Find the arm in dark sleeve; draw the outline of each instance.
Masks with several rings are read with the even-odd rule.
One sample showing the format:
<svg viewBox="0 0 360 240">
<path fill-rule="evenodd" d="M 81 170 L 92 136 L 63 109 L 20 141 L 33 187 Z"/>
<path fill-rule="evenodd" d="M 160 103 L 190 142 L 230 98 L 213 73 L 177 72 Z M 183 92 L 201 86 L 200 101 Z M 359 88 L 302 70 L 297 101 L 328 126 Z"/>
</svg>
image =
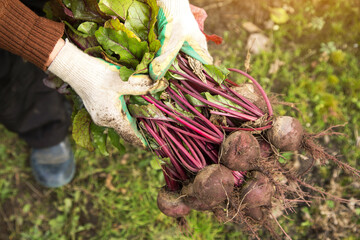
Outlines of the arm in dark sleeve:
<svg viewBox="0 0 360 240">
<path fill-rule="evenodd" d="M 63 36 L 64 30 L 64 24 L 62 23 L 52 21 L 38 16 L 18 0 L 0 0 L 0 48 L 4 49 L 22 57 L 27 60 L 33 63 L 40 68 L 44 70 L 47 69 L 45 65 L 58 40 Z"/>
</svg>

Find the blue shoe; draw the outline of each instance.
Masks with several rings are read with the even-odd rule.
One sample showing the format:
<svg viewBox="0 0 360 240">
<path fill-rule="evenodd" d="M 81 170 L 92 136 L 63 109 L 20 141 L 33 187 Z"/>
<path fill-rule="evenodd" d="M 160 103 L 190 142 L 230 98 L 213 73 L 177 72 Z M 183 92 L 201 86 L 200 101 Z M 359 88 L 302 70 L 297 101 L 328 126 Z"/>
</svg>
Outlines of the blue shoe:
<svg viewBox="0 0 360 240">
<path fill-rule="evenodd" d="M 30 161 L 33 174 L 37 182 L 46 187 L 53 188 L 59 187 L 67 184 L 73 179 L 75 172 L 75 164 L 73 152 L 70 143 L 67 137 L 65 140 L 54 146 L 46 148 L 40 149 L 32 149 L 30 157 Z"/>
</svg>

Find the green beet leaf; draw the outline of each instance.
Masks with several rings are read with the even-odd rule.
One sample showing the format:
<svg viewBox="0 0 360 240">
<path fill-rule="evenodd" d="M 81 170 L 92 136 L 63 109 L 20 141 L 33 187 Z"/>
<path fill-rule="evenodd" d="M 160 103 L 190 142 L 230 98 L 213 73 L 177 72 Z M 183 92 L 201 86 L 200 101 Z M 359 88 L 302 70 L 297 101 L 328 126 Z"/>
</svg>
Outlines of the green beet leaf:
<svg viewBox="0 0 360 240">
<path fill-rule="evenodd" d="M 70 7 L 69 7 L 73 14 L 74 18 L 74 19 L 79 20 L 89 21 L 98 22 L 103 22 L 105 21 L 100 12 L 98 12 L 95 0 L 71 0 L 70 3 Z"/>
<path fill-rule="evenodd" d="M 148 118 L 165 119 L 167 118 L 162 111 L 158 109 L 155 105 L 151 104 L 146 105 L 128 104 L 128 109 L 132 116 L 136 118 Z"/>
<path fill-rule="evenodd" d="M 165 78 L 170 79 L 185 80 L 185 78 L 177 74 L 175 74 L 169 71 L 167 71 L 165 75 Z M 186 74 L 180 67 L 178 63 L 178 61 L 175 57 L 175 59 L 169 69 L 169 70 L 178 71 L 186 75 Z M 171 87 L 175 90 L 177 88 Z"/>
<path fill-rule="evenodd" d="M 151 149 L 156 150 L 154 149 L 158 149 L 161 147 L 158 144 L 150 134 L 146 131 L 141 131 L 142 135 L 143 133 L 143 137 L 144 137 L 148 147 Z M 139 127 L 140 131 L 141 129 L 145 129 L 145 124 L 144 126 L 143 122 L 139 122 L 138 125 L 139 123 Z"/>
<path fill-rule="evenodd" d="M 71 8 L 71 2 L 73 1 L 69 0 L 63 0 L 63 2 L 67 8 Z"/>
<path fill-rule="evenodd" d="M 149 38 L 149 45 L 150 51 L 155 53 L 159 50 L 161 46 L 161 42 L 157 39 L 157 36 L 154 32 L 153 35 L 150 31 Z"/>
<path fill-rule="evenodd" d="M 126 19 L 129 7 L 131 6 L 134 1 L 135 0 L 100 0 L 98 4 L 99 7 L 102 12 L 108 15 L 116 16 L 120 18 L 123 22 Z"/>
<path fill-rule="evenodd" d="M 225 75 L 225 78 L 227 78 L 227 77 L 230 73 L 230 71 L 224 66 L 221 65 L 216 67 Z"/>
<path fill-rule="evenodd" d="M 138 66 L 137 65 L 135 73 L 138 74 L 144 74 L 148 73 L 148 66 L 154 58 L 155 54 L 153 53 L 148 52 L 146 53 L 145 53 L 142 60 Z"/>
<path fill-rule="evenodd" d="M 82 38 L 86 38 L 90 36 L 90 35 L 81 31 L 80 31 L 74 27 L 69 22 L 65 21 L 63 21 L 68 29 L 65 30 L 67 30 L 67 34 L 69 30 L 80 38 L 80 37 Z"/>
<path fill-rule="evenodd" d="M 91 48 L 99 45 L 98 41 L 96 40 L 95 36 L 91 36 L 82 32 L 81 32 L 76 29 L 69 23 L 65 21 L 64 22 L 66 25 L 67 26 L 66 33 L 69 39 L 75 43 L 80 48 L 84 50 L 88 48 Z"/>
<path fill-rule="evenodd" d="M 157 5 L 156 0 L 146 0 L 146 2 L 150 8 L 149 30 L 148 39 L 148 40 L 150 51 L 151 52 L 155 53 L 160 49 L 161 45 L 160 41 L 157 39 L 157 35 L 155 30 L 156 28 L 157 16 L 159 11 L 159 7 Z"/>
<path fill-rule="evenodd" d="M 124 66 L 122 66 L 119 71 L 119 74 L 122 81 L 128 81 L 129 78 L 135 71 Z"/>
<path fill-rule="evenodd" d="M 111 144 L 118 149 L 118 150 L 121 155 L 124 154 L 125 154 L 126 150 L 125 147 L 122 142 L 124 141 L 120 138 L 120 137 L 116 132 L 114 129 L 110 128 L 108 130 L 108 134 Z"/>
<path fill-rule="evenodd" d="M 99 28 L 98 27 L 97 23 L 93 22 L 87 22 L 89 21 L 85 22 L 84 22 L 79 25 L 77 29 L 80 32 L 85 34 L 89 36 L 94 35 L 95 31 Z"/>
<path fill-rule="evenodd" d="M 97 125 L 92 122 L 90 126 L 91 133 L 94 147 L 99 150 L 100 153 L 104 156 L 108 156 L 109 154 L 106 147 L 106 142 L 107 136 L 106 129 L 105 127 L 101 127 Z"/>
<path fill-rule="evenodd" d="M 207 73 L 220 85 L 221 85 L 226 78 L 229 73 L 229 72 L 226 68 L 213 65 L 204 65 L 204 67 Z"/>
<path fill-rule="evenodd" d="M 149 103 L 140 96 L 132 95 L 133 96 L 128 96 L 130 97 L 129 99 L 129 103 L 132 104 L 144 105 L 148 105 Z"/>
<path fill-rule="evenodd" d="M 242 108 L 240 106 L 236 104 L 224 97 L 220 95 L 212 95 L 208 92 L 205 92 L 205 96 L 208 101 L 215 103 L 224 107 L 235 111 L 240 112 L 242 111 L 237 110 Z M 237 108 L 239 109 L 236 109 Z"/>
<path fill-rule="evenodd" d="M 70 94 L 73 104 L 73 110 L 72 114 L 73 114 L 75 118 L 75 116 L 77 113 L 79 111 L 84 108 L 84 105 L 82 100 L 71 87 L 70 89 L 70 93 L 72 94 Z"/>
<path fill-rule="evenodd" d="M 142 59 L 145 53 L 148 52 L 148 47 L 146 42 L 140 42 L 134 38 L 130 38 L 125 32 L 121 31 L 116 31 L 112 29 L 108 28 L 100 27 L 95 33 L 97 41 L 101 44 L 105 51 L 109 51 L 113 52 L 119 56 L 118 62 L 122 64 L 135 69 Z"/>
<path fill-rule="evenodd" d="M 207 106 L 206 104 L 199 100 L 195 98 L 188 94 L 183 95 L 185 96 L 185 97 L 192 106 Z"/>
<path fill-rule="evenodd" d="M 44 5 L 43 9 L 42 9 L 45 14 L 45 17 L 52 20 L 56 21 L 59 19 L 65 19 L 66 17 L 66 13 L 65 15 L 64 8 L 56 1 L 47 1 Z"/>
<path fill-rule="evenodd" d="M 91 47 L 84 50 L 84 52 L 94 57 L 98 57 L 99 58 L 103 57 L 103 53 L 104 55 L 105 53 L 101 46 L 94 46 L 96 47 Z"/>
<path fill-rule="evenodd" d="M 151 168 L 155 170 L 160 170 L 162 169 L 161 165 L 165 162 L 161 159 L 158 159 L 160 158 L 154 156 L 151 160 L 150 163 Z"/>
<path fill-rule="evenodd" d="M 133 32 L 125 27 L 125 25 L 117 18 L 115 19 L 111 19 L 105 22 L 104 27 L 107 28 L 111 28 L 115 30 L 116 31 L 120 31 L 120 30 L 126 33 L 129 38 L 134 38 L 141 42 L 141 39 Z"/>
<path fill-rule="evenodd" d="M 84 107 L 83 109 L 79 110 L 77 114 L 75 116 L 73 120 L 73 126 L 72 135 L 74 140 L 76 144 L 90 151 L 94 151 L 94 147 L 92 144 L 90 132 L 90 126 L 92 121 L 90 116 Z"/>
<path fill-rule="evenodd" d="M 128 15 L 125 22 L 125 27 L 133 32 L 143 41 L 147 41 L 150 28 L 149 27 L 149 23 L 151 15 L 150 7 L 146 4 L 138 1 L 134 1 L 131 5 L 128 10 Z"/>
<path fill-rule="evenodd" d="M 173 102 L 171 102 L 167 101 L 169 102 L 164 102 L 165 105 L 171 109 L 175 111 L 173 112 L 178 112 L 183 115 L 190 118 L 194 118 L 195 117 L 193 113 L 187 111 L 182 108 L 177 104 Z"/>
</svg>

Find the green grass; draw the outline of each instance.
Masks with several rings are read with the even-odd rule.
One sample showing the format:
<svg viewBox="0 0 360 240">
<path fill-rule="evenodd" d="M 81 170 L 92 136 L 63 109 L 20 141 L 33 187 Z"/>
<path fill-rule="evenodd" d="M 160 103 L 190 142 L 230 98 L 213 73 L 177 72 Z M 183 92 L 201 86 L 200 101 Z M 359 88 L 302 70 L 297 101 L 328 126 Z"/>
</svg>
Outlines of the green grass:
<svg viewBox="0 0 360 240">
<path fill-rule="evenodd" d="M 156 167 L 152 167 L 150 162 L 155 160 L 151 153 L 129 147 L 131 154 L 119 155 L 114 149 L 109 158 L 105 158 L 97 153 L 90 153 L 84 150 L 77 149 L 75 154 L 78 168 L 77 175 L 72 183 L 59 189 L 45 189 L 36 184 L 31 176 L 31 171 L 27 163 L 27 150 L 25 144 L 13 134 L 1 127 L 1 132 L 4 137 L 0 142 L 1 208 L 1 226 L 7 229 L 10 239 L 120 239 L 210 239 L 219 238 L 227 227 L 214 221 L 209 213 L 203 214 L 193 212 L 188 219 L 191 237 L 186 237 L 177 226 L 176 221 L 165 216 L 157 210 L 156 201 L 157 193 L 164 183 L 162 172 Z M 231 232 L 228 236 L 239 236 L 239 232 Z M 2 232 L 0 239 L 4 238 L 6 232 Z M 16 151 L 12 151 L 11 146 L 16 146 Z M 13 152 L 24 153 L 18 155 Z"/>
<path fill-rule="evenodd" d="M 165 216 L 157 210 L 156 201 L 157 192 L 165 182 L 152 153 L 130 147 L 127 154 L 121 155 L 111 147 L 109 157 L 103 157 L 98 152 L 90 153 L 81 149 L 76 149 L 77 173 L 72 183 L 59 189 L 44 189 L 34 182 L 28 162 L 29 149 L 17 136 L 0 126 L 0 239 L 182 239 L 248 239 L 235 224 L 219 224 L 210 213 L 193 213 L 187 218 L 189 227 L 186 235 L 180 230 L 176 221 Z M 275 107 L 279 115 L 292 115 L 300 119 L 308 132 L 317 132 L 334 125 L 347 123 L 347 125 L 336 129 L 347 136 L 332 136 L 320 139 L 321 143 L 332 153 L 338 154 L 342 160 L 359 169 L 360 149 L 359 131 L 360 113 L 360 65 L 359 61 L 360 49 L 360 9 L 356 0 L 326 1 L 284 1 L 295 9 L 288 22 L 279 26 L 278 30 L 265 30 L 265 34 L 271 38 L 273 43 L 271 50 L 252 57 L 252 69 L 250 73 L 269 91 L 280 94 L 280 101 L 296 103 L 298 111 L 286 106 Z M 356 226 L 360 224 L 360 205 L 346 205 L 330 201 L 314 201 L 311 207 L 300 206 L 296 213 L 280 219 L 280 223 L 293 239 L 322 239 L 326 236 L 332 239 L 359 239 L 360 233 Z M 317 166 L 308 177 L 308 181 L 336 195 L 348 198 L 352 197 L 360 199 L 359 181 L 340 170 L 333 164 L 323 167 Z M 225 42 L 221 47 L 210 46 L 214 58 L 226 66 L 242 68 L 246 56 L 245 43 L 248 36 L 244 30 L 238 35 L 232 35 L 231 29 L 224 29 Z M 277 58 L 285 63 L 275 74 L 268 74 L 270 66 Z"/>
</svg>

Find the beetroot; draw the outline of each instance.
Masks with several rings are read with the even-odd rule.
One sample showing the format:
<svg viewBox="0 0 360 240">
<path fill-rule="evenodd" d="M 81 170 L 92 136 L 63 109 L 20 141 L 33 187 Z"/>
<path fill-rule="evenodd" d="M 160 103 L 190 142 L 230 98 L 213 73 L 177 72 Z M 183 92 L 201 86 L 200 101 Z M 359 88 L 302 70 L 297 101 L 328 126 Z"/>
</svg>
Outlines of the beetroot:
<svg viewBox="0 0 360 240">
<path fill-rule="evenodd" d="M 192 184 L 191 182 L 187 184 L 182 187 L 181 191 L 181 195 L 186 196 L 194 196 L 193 186 L 193 182 Z"/>
<path fill-rule="evenodd" d="M 193 185 L 194 196 L 204 203 L 210 207 L 213 207 L 226 200 L 233 190 L 234 186 L 234 178 L 231 170 L 219 164 L 212 164 L 214 165 L 209 165 L 202 169 L 197 175 L 194 180 Z"/>
<path fill-rule="evenodd" d="M 158 195 L 157 200 L 158 209 L 159 208 L 161 212 L 168 216 L 177 218 L 186 216 L 191 210 L 191 208 L 186 205 L 182 200 L 179 193 L 174 191 L 169 191 L 164 188 L 166 187 L 164 187 L 159 191 Z"/>
<path fill-rule="evenodd" d="M 271 150 L 271 145 L 266 141 L 262 139 L 260 139 L 258 140 L 260 147 L 260 156 L 265 159 L 270 157 L 273 153 L 272 148 Z"/>
<path fill-rule="evenodd" d="M 181 195 L 183 196 L 183 202 L 192 209 L 199 211 L 203 211 L 210 210 L 213 208 L 211 207 L 200 200 L 195 196 L 194 197 L 193 189 L 193 185 L 191 182 L 183 187 L 181 191 Z"/>
<path fill-rule="evenodd" d="M 254 136 L 250 132 L 246 131 L 237 131 L 228 136 L 222 146 L 221 154 L 221 158 L 220 162 L 227 167 L 232 170 L 237 171 L 248 171 L 256 169 L 257 165 L 256 163 L 260 156 L 260 147 L 258 142 Z"/>
<path fill-rule="evenodd" d="M 295 151 L 299 149 L 301 145 L 304 135 L 304 131 L 302 126 L 298 120 L 292 117 L 288 116 L 279 116 L 274 119 L 272 128 L 267 131 L 267 136 L 271 144 L 272 144 L 281 151 Z"/>
<path fill-rule="evenodd" d="M 249 216 L 255 220 L 260 221 L 264 218 L 266 214 L 266 210 L 271 207 L 271 199 L 273 195 L 275 190 L 273 185 L 270 181 L 269 178 L 260 172 L 254 171 L 252 174 L 251 179 L 248 180 L 246 184 L 242 187 L 241 192 L 241 196 L 243 204 L 245 204 L 245 214 Z"/>
<path fill-rule="evenodd" d="M 187 196 L 185 197 L 184 198 L 184 203 L 192 209 L 194 210 L 201 211 L 205 211 L 210 210 L 213 208 L 202 201 L 195 197 L 191 196 Z"/>
</svg>

